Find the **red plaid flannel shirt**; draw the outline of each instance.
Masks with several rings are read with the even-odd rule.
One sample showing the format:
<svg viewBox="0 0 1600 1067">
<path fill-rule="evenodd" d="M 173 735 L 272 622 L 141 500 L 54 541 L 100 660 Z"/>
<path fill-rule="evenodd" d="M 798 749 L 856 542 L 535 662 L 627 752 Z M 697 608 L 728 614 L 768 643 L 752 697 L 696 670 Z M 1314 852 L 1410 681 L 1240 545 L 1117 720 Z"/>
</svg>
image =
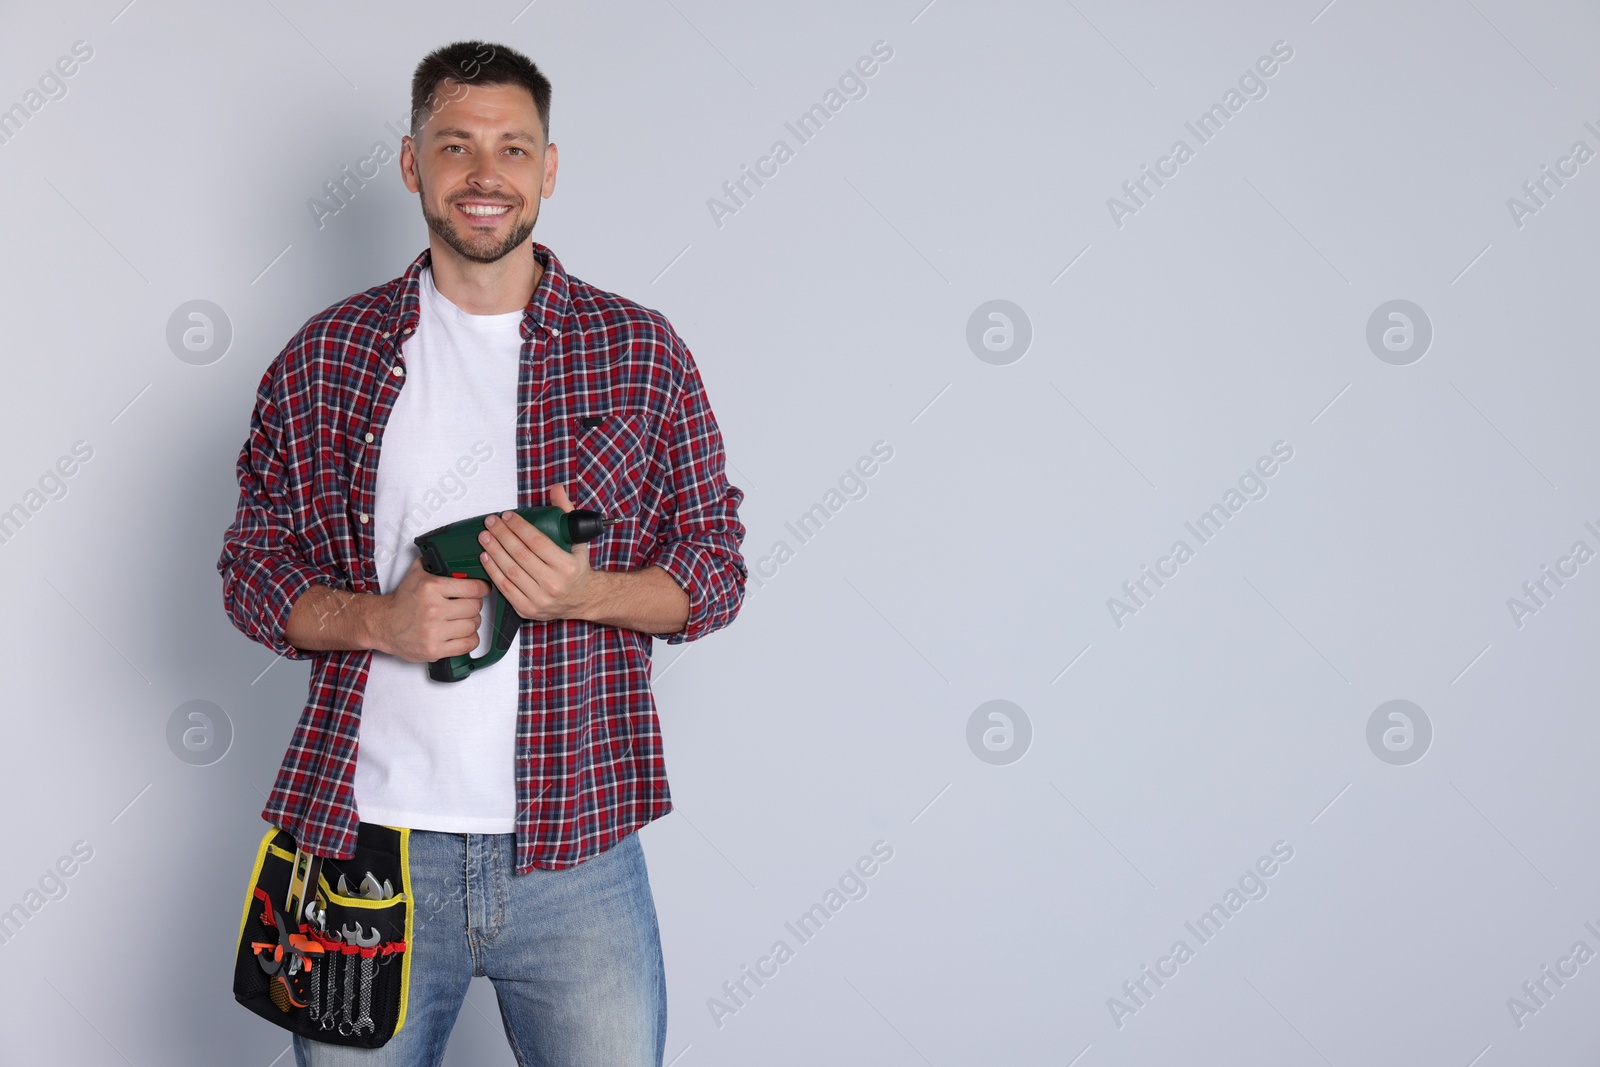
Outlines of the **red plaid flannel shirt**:
<svg viewBox="0 0 1600 1067">
<path fill-rule="evenodd" d="M 218 562 L 226 611 L 240 632 L 287 658 L 313 660 L 309 695 L 262 815 L 316 854 L 346 859 L 354 852 L 357 822 L 353 786 L 362 700 L 371 654 L 367 651 L 308 652 L 286 644 L 283 631 L 293 603 L 314 583 L 367 594 L 380 592 L 374 557 L 375 480 L 385 425 L 405 377 L 401 346 L 418 322 L 420 272 L 431 260 L 425 249 L 401 277 L 343 301 L 308 321 L 263 375 L 237 469 L 240 498 Z M 549 504 L 549 486 L 563 482 L 576 506 L 627 517 L 588 548 L 592 568 L 627 572 L 652 564 L 663 568 L 688 594 L 691 607 L 683 630 L 658 636 L 672 645 L 698 639 L 730 623 L 742 605 L 747 569 L 739 548 L 746 532 L 736 512 L 745 494 L 727 480 L 721 437 L 691 353 L 663 315 L 569 276 L 547 246 L 529 242 L 545 270 L 523 315 L 517 429 L 518 507 Z M 568 868 L 606 849 L 630 832 L 672 810 L 651 683 L 651 634 L 579 620 L 526 621 L 520 661 L 516 763 L 518 871 Z"/>
</svg>

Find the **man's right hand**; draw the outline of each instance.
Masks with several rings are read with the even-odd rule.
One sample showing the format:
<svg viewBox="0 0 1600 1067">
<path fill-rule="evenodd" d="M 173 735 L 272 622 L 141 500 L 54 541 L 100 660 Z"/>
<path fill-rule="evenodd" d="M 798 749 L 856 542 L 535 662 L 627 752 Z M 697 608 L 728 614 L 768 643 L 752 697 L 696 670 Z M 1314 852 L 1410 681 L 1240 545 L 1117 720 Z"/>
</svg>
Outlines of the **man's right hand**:
<svg viewBox="0 0 1600 1067">
<path fill-rule="evenodd" d="M 412 563 L 394 592 L 381 596 L 381 607 L 374 620 L 375 644 L 378 649 L 411 662 L 428 662 L 471 653 L 478 643 L 483 598 L 489 594 L 489 583 L 479 579 L 446 577 L 428 574 L 417 557 Z"/>
</svg>

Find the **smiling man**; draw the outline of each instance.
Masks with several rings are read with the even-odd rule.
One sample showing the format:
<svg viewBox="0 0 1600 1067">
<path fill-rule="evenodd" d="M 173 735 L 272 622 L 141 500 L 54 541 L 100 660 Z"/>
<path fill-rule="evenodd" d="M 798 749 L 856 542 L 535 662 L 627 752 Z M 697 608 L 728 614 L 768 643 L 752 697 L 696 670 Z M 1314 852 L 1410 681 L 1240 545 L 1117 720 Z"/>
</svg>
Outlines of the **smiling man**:
<svg viewBox="0 0 1600 1067">
<path fill-rule="evenodd" d="M 408 829 L 414 918 L 405 1024 L 381 1049 L 361 1049 L 295 1036 L 299 1065 L 438 1065 L 473 975 L 491 978 L 516 1061 L 548 1067 L 660 1067 L 665 1043 L 665 983 L 658 927 L 637 829 L 672 810 L 650 680 L 651 637 L 683 644 L 725 627 L 739 612 L 746 582 L 739 490 L 727 480 L 721 437 L 692 355 L 663 315 L 570 276 L 549 248 L 530 240 L 542 201 L 554 193 L 559 154 L 548 138 L 551 84 L 529 59 L 503 46 L 463 41 L 426 56 L 412 79 L 412 134 L 401 144 L 401 175 L 420 201 L 430 243 L 402 275 L 313 316 L 264 374 L 237 469 L 241 497 L 219 561 L 226 611 L 241 632 L 287 658 L 312 660 L 311 692 L 262 815 L 315 855 L 352 858 L 361 821 Z M 524 620 L 508 659 L 454 684 L 431 681 L 425 663 L 488 646 L 487 582 L 426 574 L 411 538 L 427 529 L 484 512 L 501 512 L 482 537 L 482 558 L 496 588 Z M 568 554 L 507 508 L 545 504 L 589 508 L 626 520 Z"/>
</svg>

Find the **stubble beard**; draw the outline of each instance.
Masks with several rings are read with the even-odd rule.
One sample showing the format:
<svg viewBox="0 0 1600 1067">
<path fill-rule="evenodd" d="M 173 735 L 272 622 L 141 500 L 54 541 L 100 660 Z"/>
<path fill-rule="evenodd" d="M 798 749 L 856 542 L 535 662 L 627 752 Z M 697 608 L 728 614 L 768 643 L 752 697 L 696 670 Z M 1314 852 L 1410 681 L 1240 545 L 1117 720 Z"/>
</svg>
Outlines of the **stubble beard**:
<svg viewBox="0 0 1600 1067">
<path fill-rule="evenodd" d="M 486 264 L 496 262 L 528 242 L 537 221 L 539 205 L 536 200 L 533 216 L 524 224 L 515 225 L 502 241 L 494 245 L 492 235 L 487 234 L 474 238 L 463 234 L 446 206 L 446 214 L 435 214 L 429 206 L 429 198 L 418 174 L 418 182 L 423 214 L 430 231 L 440 237 L 457 254 L 470 261 Z"/>
</svg>

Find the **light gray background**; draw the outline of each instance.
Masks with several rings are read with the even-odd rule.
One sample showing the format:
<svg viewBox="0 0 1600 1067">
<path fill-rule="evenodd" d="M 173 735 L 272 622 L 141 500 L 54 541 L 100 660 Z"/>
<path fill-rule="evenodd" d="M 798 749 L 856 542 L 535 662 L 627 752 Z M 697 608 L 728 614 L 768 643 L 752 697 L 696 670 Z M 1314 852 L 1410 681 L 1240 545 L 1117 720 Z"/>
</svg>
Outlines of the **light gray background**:
<svg viewBox="0 0 1600 1067">
<path fill-rule="evenodd" d="M 329 303 L 398 274 L 427 238 L 393 163 L 319 230 L 306 204 L 404 115 L 413 65 L 437 44 L 475 35 L 526 50 L 552 79 L 560 180 L 535 232 L 578 277 L 665 311 L 693 349 L 728 446 L 753 568 L 781 538 L 796 554 L 750 590 L 732 627 L 687 648 L 656 647 L 655 681 L 678 811 L 644 831 L 671 982 L 668 1060 L 681 1067 L 762 1064 L 1593 1064 L 1600 1052 L 1600 962 L 1590 962 L 1519 1028 L 1506 1002 L 1600 925 L 1594 654 L 1600 563 L 1590 562 L 1519 629 L 1506 602 L 1580 539 L 1599 550 L 1594 295 L 1600 161 L 1588 164 L 1519 228 L 1506 202 L 1600 123 L 1599 16 L 1588 4 L 1494 0 L 1178 3 L 719 3 L 714 0 L 448 5 L 112 1 L 8 7 L 0 34 L 0 106 L 10 106 L 78 39 L 95 55 L 0 151 L 6 238 L 0 508 L 16 504 L 78 439 L 94 456 L 0 551 L 5 660 L 0 909 L 19 902 L 78 840 L 94 855 L 0 950 L 0 1058 L 9 1063 L 284 1065 L 286 1036 L 231 1002 L 231 954 L 262 802 L 305 696 L 308 666 L 274 659 L 227 624 L 214 565 L 237 498 L 233 470 L 259 376 L 299 324 Z M 1105 604 L 1279 440 L 1294 458 L 1120 630 Z M 735 1015 L 716 1025 L 707 1004 L 879 839 L 895 858 Z M 706 201 L 760 155 L 880 39 L 894 57 L 737 215 L 715 225 Z M 1106 204 L 1280 40 L 1294 58 L 1134 216 L 1115 226 Z M 1420 304 L 1435 330 L 1424 359 L 1393 367 L 1367 347 L 1367 317 L 1391 298 Z M 167 318 L 193 298 L 220 304 L 235 333 L 224 359 L 195 367 L 167 348 Z M 1391 766 L 1367 746 L 1368 716 L 1392 698 L 1424 708 L 1434 737 L 1421 761 Z M 967 347 L 968 316 L 994 298 L 1022 307 L 1034 337 L 1020 361 L 992 366 Z M 219 762 L 188 766 L 167 745 L 167 719 L 191 699 L 223 708 L 234 740 Z M 967 747 L 968 716 L 990 699 L 1014 701 L 1033 727 L 1023 759 L 994 766 Z M 510 1064 L 489 987 L 476 983 L 451 1040 L 449 1064 Z M 1209 945 L 1185 930 L 1279 840 L 1295 853 Z M 807 545 L 785 530 L 881 439 L 895 454 Z M 1119 1028 L 1106 1002 L 1182 937 L 1196 955 Z"/>
</svg>

